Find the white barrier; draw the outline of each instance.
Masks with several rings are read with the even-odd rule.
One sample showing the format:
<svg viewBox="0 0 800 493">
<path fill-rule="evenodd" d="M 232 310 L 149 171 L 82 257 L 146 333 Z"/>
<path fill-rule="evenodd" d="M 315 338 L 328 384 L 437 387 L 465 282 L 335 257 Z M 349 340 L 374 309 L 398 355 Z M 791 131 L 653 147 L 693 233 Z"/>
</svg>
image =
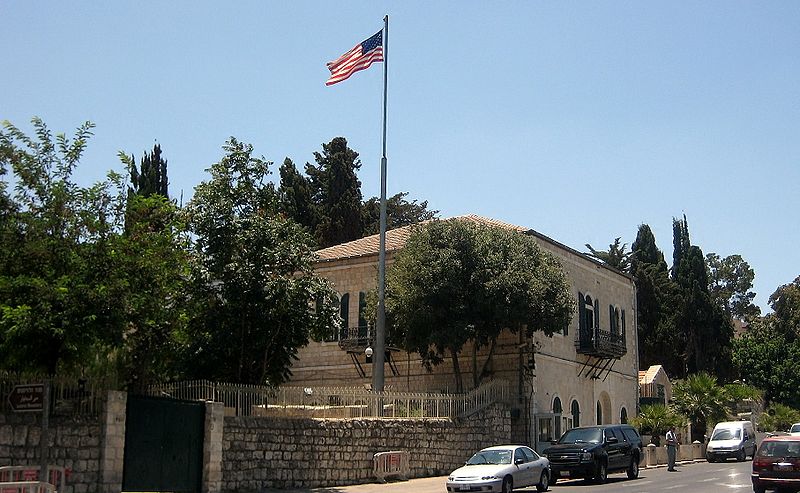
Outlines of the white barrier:
<svg viewBox="0 0 800 493">
<path fill-rule="evenodd" d="M 40 482 L 39 474 L 40 470 L 40 466 L 30 465 L 23 466 L 0 466 L 0 484 L 10 483 L 8 482 L 17 483 Z M 64 467 L 49 465 L 47 467 L 47 482 L 41 483 L 53 485 L 55 490 L 61 491 L 65 491 L 66 483 L 66 475 L 67 471 Z M 0 493 L 5 493 L 5 490 L 1 490 Z"/>
<path fill-rule="evenodd" d="M 374 454 L 373 461 L 373 467 L 374 473 L 377 479 L 382 482 L 386 482 L 386 477 L 397 477 L 406 481 L 410 473 L 409 458 L 409 453 L 406 451 L 390 451 L 388 452 L 381 452 Z"/>
<path fill-rule="evenodd" d="M 54 485 L 46 482 L 36 481 L 19 481 L 15 482 L 0 482 L 0 493 L 56 493 L 57 491 Z"/>
</svg>

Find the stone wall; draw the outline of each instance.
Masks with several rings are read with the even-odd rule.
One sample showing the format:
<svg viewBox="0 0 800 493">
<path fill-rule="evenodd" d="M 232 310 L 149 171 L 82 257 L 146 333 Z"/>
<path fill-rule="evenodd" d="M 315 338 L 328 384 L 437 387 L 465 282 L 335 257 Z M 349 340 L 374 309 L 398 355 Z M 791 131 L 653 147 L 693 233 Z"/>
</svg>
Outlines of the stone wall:
<svg viewBox="0 0 800 493">
<path fill-rule="evenodd" d="M 257 492 L 265 488 L 306 488 L 374 482 L 373 454 L 384 451 L 403 450 L 410 452 L 411 478 L 446 474 L 458 467 L 475 451 L 485 447 L 509 442 L 511 434 L 511 414 L 505 407 L 495 406 L 464 420 L 329 420 L 253 417 L 225 417 L 224 422 L 222 462 L 222 492 Z"/>
<path fill-rule="evenodd" d="M 102 430 L 101 417 L 69 417 L 51 416 L 48 422 L 48 463 L 68 469 L 66 492 L 73 493 L 97 492 L 100 483 Z M 30 465 L 38 467 L 40 463 L 41 441 L 41 413 L 10 413 L 0 415 L 0 464 L 16 466 Z"/>
</svg>

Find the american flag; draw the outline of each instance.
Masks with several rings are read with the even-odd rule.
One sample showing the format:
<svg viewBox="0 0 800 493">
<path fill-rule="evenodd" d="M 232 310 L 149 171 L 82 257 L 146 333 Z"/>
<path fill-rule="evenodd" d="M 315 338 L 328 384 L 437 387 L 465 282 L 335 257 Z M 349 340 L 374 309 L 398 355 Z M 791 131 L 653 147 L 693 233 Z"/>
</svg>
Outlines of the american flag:
<svg viewBox="0 0 800 493">
<path fill-rule="evenodd" d="M 382 31 L 380 31 L 363 42 L 358 44 L 352 49 L 335 60 L 327 63 L 327 66 L 331 73 L 331 77 L 325 82 L 328 86 L 342 81 L 347 79 L 355 72 L 366 69 L 374 62 L 380 62 L 384 60 L 383 55 L 383 40 Z"/>
</svg>

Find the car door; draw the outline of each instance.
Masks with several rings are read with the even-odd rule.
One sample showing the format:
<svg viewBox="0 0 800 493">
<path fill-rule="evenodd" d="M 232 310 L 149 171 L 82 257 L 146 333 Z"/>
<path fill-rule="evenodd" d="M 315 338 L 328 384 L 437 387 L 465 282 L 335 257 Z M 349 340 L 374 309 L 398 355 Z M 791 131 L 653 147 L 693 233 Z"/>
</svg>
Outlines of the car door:
<svg viewBox="0 0 800 493">
<path fill-rule="evenodd" d="M 527 447 L 522 447 L 523 451 L 529 458 L 531 481 L 528 485 L 533 485 L 538 484 L 543 472 L 544 466 L 544 461 L 540 460 L 541 458 L 535 451 Z"/>
<path fill-rule="evenodd" d="M 514 486 L 515 488 L 528 486 L 532 484 L 531 478 L 532 476 L 531 467 L 532 463 L 523 450 L 523 447 L 517 447 L 514 452 L 514 462 L 517 466 L 516 473 L 513 474 L 514 480 Z"/>
<path fill-rule="evenodd" d="M 617 470 L 625 467 L 625 457 L 623 452 L 625 441 L 615 434 L 613 428 L 606 428 L 604 431 L 605 448 L 608 456 L 608 470 Z"/>
</svg>

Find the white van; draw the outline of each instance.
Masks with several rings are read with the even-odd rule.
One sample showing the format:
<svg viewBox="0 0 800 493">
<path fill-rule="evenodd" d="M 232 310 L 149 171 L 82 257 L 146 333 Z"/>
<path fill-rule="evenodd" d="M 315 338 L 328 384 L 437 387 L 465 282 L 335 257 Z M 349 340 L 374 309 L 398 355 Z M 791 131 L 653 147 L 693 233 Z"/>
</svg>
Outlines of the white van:
<svg viewBox="0 0 800 493">
<path fill-rule="evenodd" d="M 750 421 L 735 421 L 733 422 L 722 422 L 717 424 L 714 429 L 707 444 L 706 455 L 708 462 L 713 462 L 726 459 L 730 457 L 734 457 L 739 461 L 744 461 L 747 456 L 754 456 L 756 449 L 756 444 L 754 427 Z"/>
</svg>

